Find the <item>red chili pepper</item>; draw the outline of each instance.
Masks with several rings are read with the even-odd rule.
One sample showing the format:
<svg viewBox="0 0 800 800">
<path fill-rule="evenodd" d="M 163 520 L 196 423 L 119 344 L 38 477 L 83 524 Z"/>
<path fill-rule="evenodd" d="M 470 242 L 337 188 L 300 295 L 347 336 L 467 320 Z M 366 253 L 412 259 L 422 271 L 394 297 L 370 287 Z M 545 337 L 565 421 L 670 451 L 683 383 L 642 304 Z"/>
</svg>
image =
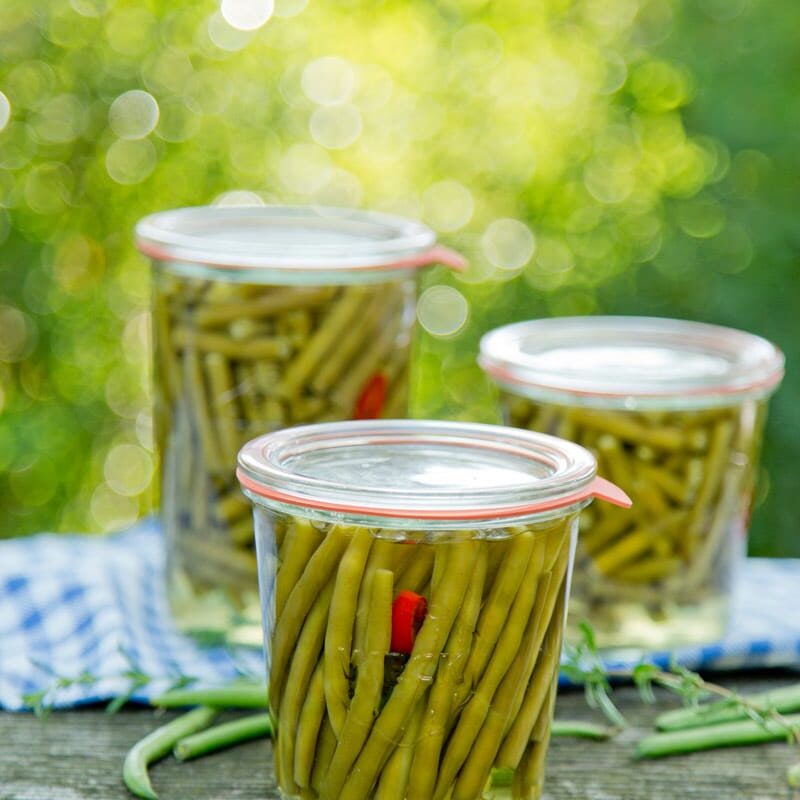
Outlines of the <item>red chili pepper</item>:
<svg viewBox="0 0 800 800">
<path fill-rule="evenodd" d="M 384 373 L 378 372 L 371 377 L 365 384 L 356 402 L 353 415 L 354 419 L 377 419 L 380 415 L 384 405 L 387 393 L 388 381 Z"/>
<path fill-rule="evenodd" d="M 391 652 L 410 654 L 413 648 L 415 638 L 424 621 L 427 614 L 427 603 L 426 598 L 407 589 L 399 593 L 392 606 L 392 625 Z"/>
</svg>

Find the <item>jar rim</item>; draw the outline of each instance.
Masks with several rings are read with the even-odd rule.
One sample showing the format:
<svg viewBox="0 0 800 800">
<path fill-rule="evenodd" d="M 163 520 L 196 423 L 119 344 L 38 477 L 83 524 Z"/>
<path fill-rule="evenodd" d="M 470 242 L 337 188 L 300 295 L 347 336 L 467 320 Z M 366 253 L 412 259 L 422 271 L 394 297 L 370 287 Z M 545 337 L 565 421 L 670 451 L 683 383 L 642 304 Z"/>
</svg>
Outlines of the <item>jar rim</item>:
<svg viewBox="0 0 800 800">
<path fill-rule="evenodd" d="M 627 506 L 630 502 L 624 493 L 596 476 L 596 460 L 584 447 L 544 434 L 487 424 L 416 420 L 357 420 L 307 425 L 266 434 L 247 443 L 239 453 L 237 475 L 244 490 L 260 503 L 276 508 L 297 507 L 336 513 L 340 519 L 411 520 L 454 523 L 509 520 L 573 507 L 596 496 Z"/>
<path fill-rule="evenodd" d="M 187 265 L 213 270 L 220 279 L 261 281 L 265 271 L 272 280 L 294 282 L 312 276 L 346 273 L 351 279 L 363 275 L 369 281 L 371 274 L 393 272 L 407 273 L 434 263 L 443 263 L 455 269 L 464 268 L 463 258 L 437 244 L 435 233 L 421 222 L 379 212 L 320 206 L 251 205 L 247 206 L 201 206 L 172 209 L 148 215 L 138 222 L 135 229 L 136 247 L 155 261 L 175 266 L 178 271 L 185 272 Z"/>
<path fill-rule="evenodd" d="M 692 321 L 654 317 L 592 316 L 532 320 L 503 326 L 487 333 L 481 340 L 478 362 L 484 371 L 501 389 L 542 402 L 612 409 L 688 409 L 740 404 L 746 399 L 766 397 L 777 389 L 784 374 L 784 355 L 774 344 L 759 336 L 732 328 Z"/>
</svg>

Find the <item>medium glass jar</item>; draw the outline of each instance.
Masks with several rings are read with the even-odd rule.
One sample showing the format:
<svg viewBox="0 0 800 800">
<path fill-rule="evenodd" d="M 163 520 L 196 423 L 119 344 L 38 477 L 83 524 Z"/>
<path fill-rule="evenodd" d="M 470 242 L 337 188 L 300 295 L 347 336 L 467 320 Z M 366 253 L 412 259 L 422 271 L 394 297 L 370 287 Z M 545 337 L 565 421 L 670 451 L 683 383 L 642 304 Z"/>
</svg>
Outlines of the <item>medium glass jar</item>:
<svg viewBox="0 0 800 800">
<path fill-rule="evenodd" d="M 583 317 L 529 321 L 499 328 L 482 338 L 480 364 L 500 388 L 507 421 L 514 426 L 561 435 L 593 451 L 600 468 L 629 493 L 634 502 L 632 514 L 622 515 L 612 508 L 589 508 L 582 517 L 567 636 L 572 636 L 582 618 L 592 623 L 600 646 L 657 649 L 718 640 L 725 631 L 734 566 L 744 556 L 753 485 L 768 397 L 777 387 L 783 374 L 783 356 L 772 344 L 751 334 L 711 325 L 668 319 L 624 317 Z"/>
<path fill-rule="evenodd" d="M 161 514 L 167 538 L 169 599 L 180 629 L 258 646 L 261 636 L 252 517 L 234 476 L 237 451 L 246 441 L 262 433 L 303 422 L 356 418 L 401 417 L 406 414 L 409 349 L 415 313 L 415 276 L 419 268 L 433 263 L 460 264 L 455 254 L 435 245 L 435 235 L 422 224 L 381 214 L 338 209 L 255 207 L 189 207 L 145 217 L 136 227 L 137 247 L 153 260 L 153 313 L 156 435 L 162 468 Z"/>
<path fill-rule="evenodd" d="M 556 687 L 561 641 L 579 511 L 595 496 L 629 505 L 626 496 L 595 475 L 595 460 L 584 448 L 552 437 L 489 425 L 410 421 L 346 422 L 304 426 L 263 436 L 247 444 L 240 453 L 238 476 L 246 495 L 253 501 L 268 671 L 276 777 L 283 798 L 471 798 L 502 796 L 530 800 L 540 797 Z"/>
</svg>

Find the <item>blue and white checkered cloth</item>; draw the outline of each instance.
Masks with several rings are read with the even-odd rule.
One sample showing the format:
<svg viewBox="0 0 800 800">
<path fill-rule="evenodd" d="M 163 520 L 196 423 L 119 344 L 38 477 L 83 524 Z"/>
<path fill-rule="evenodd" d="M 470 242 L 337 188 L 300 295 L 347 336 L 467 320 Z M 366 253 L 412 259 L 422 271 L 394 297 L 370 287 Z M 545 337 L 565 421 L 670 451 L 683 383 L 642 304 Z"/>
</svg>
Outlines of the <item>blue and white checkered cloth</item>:
<svg viewBox="0 0 800 800">
<path fill-rule="evenodd" d="M 171 621 L 164 589 L 164 551 L 161 533 L 154 520 L 145 520 L 127 531 L 107 537 L 43 535 L 0 542 L 0 708 L 19 710 L 26 708 L 25 697 L 52 687 L 57 677 L 75 678 L 85 673 L 101 678 L 97 682 L 77 683 L 51 693 L 46 699 L 56 707 L 66 707 L 106 700 L 129 691 L 131 683 L 125 673 L 134 667 L 154 679 L 133 691 L 132 698 L 143 702 L 168 688 L 182 675 L 197 678 L 197 685 L 216 685 L 242 675 L 261 677 L 265 671 L 261 653 L 253 649 L 203 648 L 178 632 Z M 741 570 L 735 587 L 731 628 L 725 640 L 710 646 L 685 648 L 674 653 L 675 659 L 689 668 L 714 670 L 772 666 L 791 667 L 800 665 L 800 614 L 788 613 L 800 585 L 800 560 L 749 559 Z M 671 653 L 652 654 L 654 661 L 668 663 Z"/>
</svg>

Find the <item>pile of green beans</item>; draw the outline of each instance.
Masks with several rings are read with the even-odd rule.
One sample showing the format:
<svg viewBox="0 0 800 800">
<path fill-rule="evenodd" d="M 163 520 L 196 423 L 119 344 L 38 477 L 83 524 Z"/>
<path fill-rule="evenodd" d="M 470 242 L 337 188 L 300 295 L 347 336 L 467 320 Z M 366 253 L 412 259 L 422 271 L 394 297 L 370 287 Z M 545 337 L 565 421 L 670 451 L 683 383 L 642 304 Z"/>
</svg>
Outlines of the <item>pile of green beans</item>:
<svg viewBox="0 0 800 800">
<path fill-rule="evenodd" d="M 284 516 L 258 509 L 258 532 L 266 581 L 271 564 L 277 563 L 274 594 L 267 593 L 266 617 L 275 619 L 270 645 L 270 709 L 274 720 L 276 778 L 286 796 L 317 799 L 472 800 L 481 796 L 494 769 L 512 770 L 511 797 L 529 800 L 540 797 L 550 733 L 563 627 L 572 538 L 577 529 L 577 514 L 550 521 L 491 531 L 405 532 L 359 527 Z M 426 597 L 429 611 L 399 672 L 387 669 L 399 656 L 390 652 L 393 598 L 406 589 Z"/>
<path fill-rule="evenodd" d="M 157 269 L 154 282 L 155 400 L 156 434 L 162 459 L 162 512 L 170 549 L 170 595 L 179 625 L 185 629 L 225 628 L 231 615 L 252 618 L 259 631 L 256 565 L 250 504 L 242 497 L 234 473 L 238 449 L 253 437 L 285 426 L 364 416 L 405 417 L 410 332 L 413 319 L 413 284 L 409 282 L 345 286 L 272 286 L 199 280 Z"/>
<path fill-rule="evenodd" d="M 598 471 L 624 489 L 634 501 L 631 511 L 597 503 L 583 513 L 570 606 L 572 622 L 589 619 L 602 646 L 668 646 L 689 640 L 711 640 L 722 633 L 733 563 L 740 552 L 750 506 L 753 478 L 765 409 L 764 401 L 748 401 L 735 406 L 699 410 L 661 411 L 606 410 L 538 403 L 523 397 L 505 396 L 510 424 L 563 437 L 583 445 L 597 457 Z"/>
</svg>

